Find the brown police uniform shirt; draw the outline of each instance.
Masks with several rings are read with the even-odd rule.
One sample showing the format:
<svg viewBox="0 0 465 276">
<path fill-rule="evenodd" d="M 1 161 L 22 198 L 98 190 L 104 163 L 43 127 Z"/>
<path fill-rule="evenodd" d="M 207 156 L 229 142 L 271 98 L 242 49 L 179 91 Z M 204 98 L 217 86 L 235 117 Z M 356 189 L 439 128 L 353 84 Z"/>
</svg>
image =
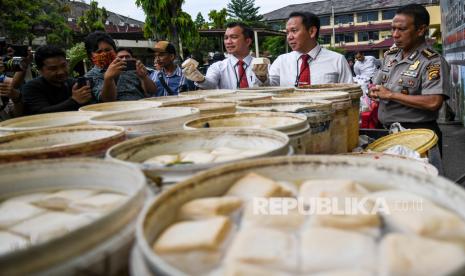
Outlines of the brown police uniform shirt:
<svg viewBox="0 0 465 276">
<path fill-rule="evenodd" d="M 411 55 L 402 59 L 402 50 L 398 49 L 393 49 L 387 52 L 382 66 L 374 80 L 375 84 L 383 85 L 385 87 L 395 93 L 402 93 L 408 95 L 444 95 L 447 99 L 447 93 L 449 85 L 449 75 L 450 67 L 442 56 L 430 48 L 424 43 L 417 48 Z M 428 122 L 437 120 L 439 111 L 430 111 L 409 107 L 394 101 L 380 100 L 378 115 L 380 121 L 384 124 L 390 124 L 396 122 L 407 122 L 411 123 Z"/>
</svg>

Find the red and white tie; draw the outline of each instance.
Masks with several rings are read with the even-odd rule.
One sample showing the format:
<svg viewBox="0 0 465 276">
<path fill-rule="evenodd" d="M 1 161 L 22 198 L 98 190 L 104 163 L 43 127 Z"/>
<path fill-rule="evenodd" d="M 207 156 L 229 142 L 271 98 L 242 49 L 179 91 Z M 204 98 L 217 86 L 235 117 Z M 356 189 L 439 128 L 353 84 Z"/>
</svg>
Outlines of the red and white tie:
<svg viewBox="0 0 465 276">
<path fill-rule="evenodd" d="M 240 83 L 239 88 L 248 88 L 249 86 L 247 80 L 247 78 L 244 67 L 244 62 L 243 60 L 239 60 L 237 63 L 238 67 L 238 74 L 240 79 L 239 81 Z"/>
</svg>

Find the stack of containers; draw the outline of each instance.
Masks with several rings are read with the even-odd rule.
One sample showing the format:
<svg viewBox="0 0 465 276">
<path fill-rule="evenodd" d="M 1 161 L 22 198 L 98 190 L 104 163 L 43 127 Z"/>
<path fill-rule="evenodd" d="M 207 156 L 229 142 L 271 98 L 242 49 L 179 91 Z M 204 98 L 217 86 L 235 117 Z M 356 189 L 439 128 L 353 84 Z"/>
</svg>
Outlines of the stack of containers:
<svg viewBox="0 0 465 276">
<path fill-rule="evenodd" d="M 351 107 L 351 102 L 349 94 L 345 92 L 315 92 L 311 93 L 307 92 L 296 92 L 294 93 L 277 95 L 272 98 L 279 100 L 290 99 L 297 100 L 295 99 L 304 100 L 304 99 L 311 100 L 328 100 L 332 102 L 332 107 L 334 114 L 332 122 L 330 126 L 331 138 L 331 148 L 330 153 L 336 154 L 348 152 L 348 142 L 349 138 L 348 133 L 348 129 L 355 126 L 349 125 L 348 114 Z"/>
<path fill-rule="evenodd" d="M 358 146 L 359 129 L 360 113 L 360 99 L 363 94 L 363 92 L 360 85 L 356 84 L 322 84 L 320 85 L 309 85 L 304 88 L 300 89 L 296 89 L 296 91 L 311 92 L 345 92 L 349 93 L 351 100 L 352 106 L 349 110 L 349 121 L 348 138 L 349 136 L 348 145 L 348 152 L 352 151 L 354 148 Z"/>
<path fill-rule="evenodd" d="M 297 113 L 306 115 L 307 117 L 311 132 L 311 138 L 307 140 L 307 144 L 305 146 L 306 154 L 313 154 L 330 153 L 331 147 L 331 138 L 330 127 L 333 114 L 331 101 L 321 100 L 273 100 L 271 101 L 264 101 L 252 103 L 242 103 L 237 106 L 238 112 L 254 112 L 261 111 Z"/>
</svg>

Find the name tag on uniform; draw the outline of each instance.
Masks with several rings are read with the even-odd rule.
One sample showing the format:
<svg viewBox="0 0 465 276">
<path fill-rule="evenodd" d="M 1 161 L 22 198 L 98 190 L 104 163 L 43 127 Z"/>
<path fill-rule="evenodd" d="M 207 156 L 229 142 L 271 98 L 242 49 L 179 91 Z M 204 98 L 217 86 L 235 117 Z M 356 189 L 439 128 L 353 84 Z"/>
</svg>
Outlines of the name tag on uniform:
<svg viewBox="0 0 465 276">
<path fill-rule="evenodd" d="M 418 76 L 418 72 L 416 71 L 407 70 L 405 71 L 400 75 L 416 78 Z"/>
</svg>

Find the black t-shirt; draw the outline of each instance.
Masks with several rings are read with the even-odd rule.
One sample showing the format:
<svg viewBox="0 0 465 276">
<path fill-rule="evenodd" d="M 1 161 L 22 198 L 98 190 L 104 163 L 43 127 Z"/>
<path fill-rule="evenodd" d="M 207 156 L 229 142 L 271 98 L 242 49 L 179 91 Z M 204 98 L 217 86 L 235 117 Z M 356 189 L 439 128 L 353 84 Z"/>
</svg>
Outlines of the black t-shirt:
<svg viewBox="0 0 465 276">
<path fill-rule="evenodd" d="M 80 105 L 71 98 L 72 92 L 73 79 L 69 79 L 60 87 L 54 86 L 49 83 L 43 77 L 39 77 L 26 83 L 22 90 L 22 94 L 24 105 L 24 113 L 28 115 L 46 113 L 68 111 L 75 111 L 79 109 Z"/>
</svg>

